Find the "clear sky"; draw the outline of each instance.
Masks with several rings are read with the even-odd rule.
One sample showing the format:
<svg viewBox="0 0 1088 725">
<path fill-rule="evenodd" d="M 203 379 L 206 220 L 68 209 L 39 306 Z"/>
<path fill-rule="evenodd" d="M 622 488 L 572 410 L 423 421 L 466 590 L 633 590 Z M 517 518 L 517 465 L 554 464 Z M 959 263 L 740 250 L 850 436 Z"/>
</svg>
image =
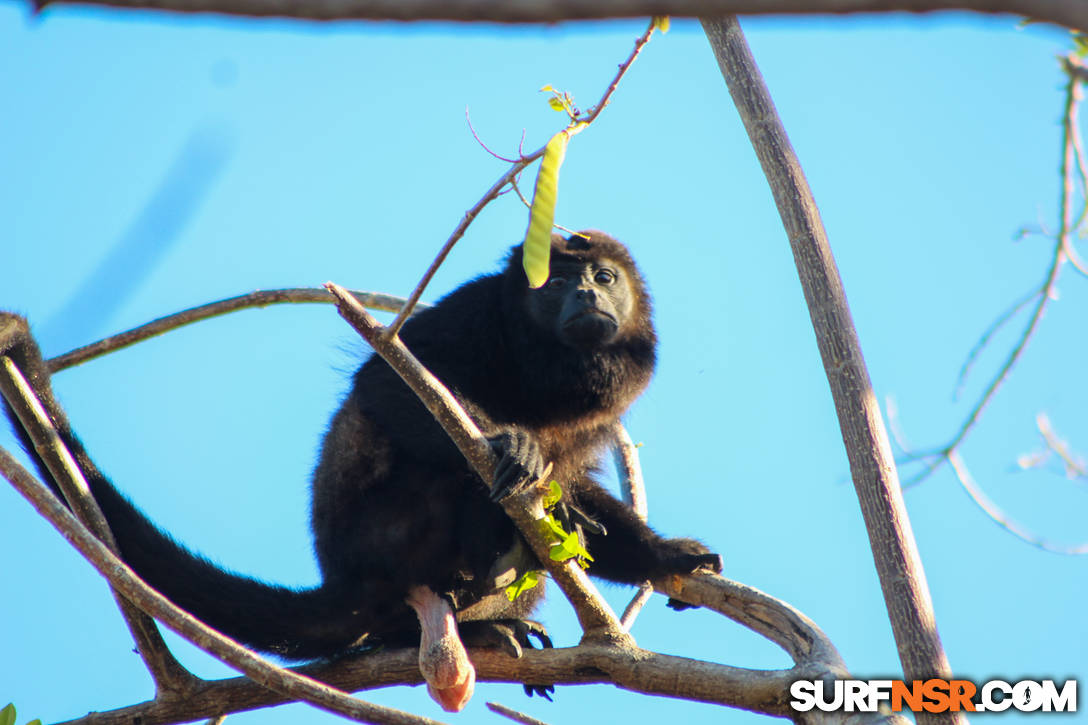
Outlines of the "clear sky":
<svg viewBox="0 0 1088 725">
<path fill-rule="evenodd" d="M 29 315 L 49 355 L 189 306 L 256 289 L 324 283 L 406 295 L 461 216 L 503 171 L 468 132 L 466 106 L 481 138 L 500 154 L 539 146 L 563 124 L 537 89 L 546 84 L 571 92 L 582 108 L 593 104 L 645 24 L 640 21 L 525 28 L 350 23 L 330 25 L 59 8 L 37 18 L 13 1 L 0 7 L 0 305 Z M 900 670 L 826 383 L 784 232 L 705 38 L 694 22 L 674 21 L 669 35 L 655 37 L 597 124 L 571 141 L 561 179 L 557 221 L 570 228 L 603 228 L 629 243 L 654 291 L 661 344 L 658 376 L 626 421 L 643 454 L 652 523 L 664 534 L 698 536 L 723 555 L 727 575 L 793 603 L 824 628 L 858 676 L 894 675 Z M 895 399 L 904 433 L 920 448 L 949 440 L 1011 345 L 1023 319 L 995 339 L 954 401 L 957 371 L 990 321 L 1044 279 L 1052 243 L 1018 229 L 1056 226 L 1064 33 L 1050 26 L 1017 27 L 1017 19 L 948 14 L 923 18 L 751 19 L 744 26 L 821 207 L 878 397 Z M 200 324 L 58 375 L 58 393 L 100 464 L 154 519 L 191 546 L 236 570 L 295 586 L 317 581 L 307 524 L 307 481 L 321 433 L 365 347 L 330 307 L 312 305 L 242 313 Z M 1088 675 L 1088 559 L 1041 552 L 994 525 L 944 469 L 905 495 L 954 673 L 972 680 Z M 0 702 L 15 701 L 22 719 L 58 720 L 146 700 L 153 691 L 103 582 L 12 489 L 0 485 Z M 1034 417 L 1042 411 L 1074 448 L 1088 455 L 1088 391 L 1084 378 L 1086 279 L 1066 268 L 1057 298 L 1021 364 L 962 449 L 985 491 L 1022 524 L 1063 544 L 1088 540 L 1088 490 L 1053 466 L 1019 472 L 1016 457 L 1041 448 Z M 482 704 L 490 698 L 554 723 L 650 722 L 755 723 L 756 716 L 712 706 L 637 696 L 604 686 L 559 688 L 555 704 L 524 698 L 519 687 L 483 684 L 465 714 L 445 717 L 418 687 L 369 693 L 376 701 L 457 722 L 495 722 Z M 753 634 L 706 612 L 673 613 L 656 597 L 635 627 L 644 647 L 746 667 L 788 667 L 788 657 Z M 527 215 L 517 198 L 505 197 L 484 212 L 435 279 L 427 300 L 494 266 L 524 233 Z M 231 723 L 328 723 L 329 716 L 297 706 L 230 718 Z M 541 614 L 559 645 L 578 638 L 568 606 L 555 595 Z M 228 675 L 225 667 L 179 644 L 183 660 L 202 676 Z M 1088 723 L 1088 704 L 1077 715 L 1038 715 L 1032 722 Z M 1026 717 L 1004 714 L 975 719 L 1012 724 Z M 614 586 L 606 594 L 621 607 L 630 592 Z"/>
</svg>

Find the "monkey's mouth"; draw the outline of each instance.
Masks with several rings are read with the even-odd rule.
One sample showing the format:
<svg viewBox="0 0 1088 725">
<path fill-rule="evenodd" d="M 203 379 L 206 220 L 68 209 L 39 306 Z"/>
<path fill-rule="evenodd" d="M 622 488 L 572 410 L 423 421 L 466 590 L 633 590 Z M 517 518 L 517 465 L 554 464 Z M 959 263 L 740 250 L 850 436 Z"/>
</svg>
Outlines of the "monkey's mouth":
<svg viewBox="0 0 1088 725">
<path fill-rule="evenodd" d="M 569 319 L 565 326 L 581 323 L 587 321 L 587 318 L 595 318 L 599 320 L 605 320 L 609 321 L 613 324 L 618 326 L 618 322 L 612 314 L 596 308 L 589 307 L 581 311 Z"/>
</svg>

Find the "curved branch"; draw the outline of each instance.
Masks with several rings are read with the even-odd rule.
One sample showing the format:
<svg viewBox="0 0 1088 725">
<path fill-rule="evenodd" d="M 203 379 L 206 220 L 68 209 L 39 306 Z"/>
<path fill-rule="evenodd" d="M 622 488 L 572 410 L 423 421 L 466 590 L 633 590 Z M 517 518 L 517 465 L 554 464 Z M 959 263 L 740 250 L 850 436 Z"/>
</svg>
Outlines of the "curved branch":
<svg viewBox="0 0 1088 725">
<path fill-rule="evenodd" d="M 331 303 L 335 300 L 323 288 L 287 288 L 274 290 L 260 290 L 205 304 L 162 317 L 127 331 L 119 333 L 52 358 L 46 361 L 50 371 L 54 373 L 186 325 L 243 309 L 282 303 Z M 405 301 L 401 298 L 379 293 L 352 291 L 352 295 L 362 304 L 370 308 L 398 313 Z"/>
</svg>

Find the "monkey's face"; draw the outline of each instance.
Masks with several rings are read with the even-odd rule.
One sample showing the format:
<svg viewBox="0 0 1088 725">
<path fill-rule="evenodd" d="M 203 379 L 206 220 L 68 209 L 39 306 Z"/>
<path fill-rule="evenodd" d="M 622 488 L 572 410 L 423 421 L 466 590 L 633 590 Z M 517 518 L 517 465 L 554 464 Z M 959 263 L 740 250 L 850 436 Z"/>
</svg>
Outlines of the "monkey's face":
<svg viewBox="0 0 1088 725">
<path fill-rule="evenodd" d="M 544 329 L 549 331 L 563 343 L 580 348 L 592 348 L 607 345 L 618 337 L 632 314 L 634 297 L 631 280 L 622 265 L 607 258 L 585 261 L 553 258 L 550 278 L 540 289 L 529 291 L 528 308 L 531 318 Z"/>
</svg>

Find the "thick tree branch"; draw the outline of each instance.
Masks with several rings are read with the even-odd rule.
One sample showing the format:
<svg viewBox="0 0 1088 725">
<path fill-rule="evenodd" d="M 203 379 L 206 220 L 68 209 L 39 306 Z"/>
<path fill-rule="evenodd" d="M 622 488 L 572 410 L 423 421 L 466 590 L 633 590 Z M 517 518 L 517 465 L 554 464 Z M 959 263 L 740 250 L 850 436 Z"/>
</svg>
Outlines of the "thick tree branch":
<svg viewBox="0 0 1088 725">
<path fill-rule="evenodd" d="M 850 465 L 906 680 L 950 677 L 950 669 L 938 636 L 929 592 L 909 522 L 889 444 L 834 259 L 814 199 L 768 91 L 735 17 L 701 20 L 725 79 L 769 182 L 792 249 L 836 409 Z M 918 713 L 919 723 L 952 722 L 959 720 L 956 714 Z"/>
<path fill-rule="evenodd" d="M 681 17 L 705 17 L 732 14 L 846 14 L 850 13 L 964 11 L 1023 16 L 1074 28 L 1088 28 L 1088 5 L 1082 0 L 524 0 L 520 2 L 504 2 L 495 0 L 312 0 L 305 2 L 294 0 L 36 0 L 38 8 L 64 4 L 89 4 L 128 8 L 141 8 L 193 13 L 203 12 L 247 16 L 272 16 L 324 21 L 355 19 L 413 21 L 433 20 L 514 23 L 549 23 L 566 20 L 585 20 L 662 15 Z"/>
</svg>

